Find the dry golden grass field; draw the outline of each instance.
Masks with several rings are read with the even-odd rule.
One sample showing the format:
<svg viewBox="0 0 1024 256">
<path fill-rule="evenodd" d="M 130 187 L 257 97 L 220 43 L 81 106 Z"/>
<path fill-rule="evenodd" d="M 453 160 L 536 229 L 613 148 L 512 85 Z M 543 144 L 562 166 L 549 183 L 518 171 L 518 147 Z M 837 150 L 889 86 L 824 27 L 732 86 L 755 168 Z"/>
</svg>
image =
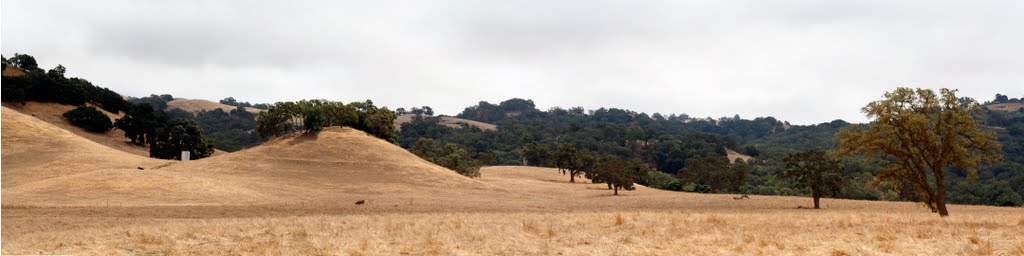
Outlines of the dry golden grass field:
<svg viewBox="0 0 1024 256">
<path fill-rule="evenodd" d="M 734 200 L 732 195 L 711 195 L 662 191 L 643 187 L 614 196 L 602 184 L 572 183 L 556 169 L 512 166 L 485 167 L 481 178 L 470 179 L 425 161 L 396 146 L 349 128 L 329 128 L 315 136 L 286 136 L 249 149 L 188 162 L 157 160 L 118 150 L 36 117 L 6 107 L 2 108 L 2 254 L 141 255 L 625 255 L 1024 255 L 1024 209 L 957 205 L 950 206 L 951 218 L 940 218 L 919 204 L 823 199 L 821 210 L 797 209 L 811 204 L 810 198 L 753 196 L 749 199 Z"/>
</svg>

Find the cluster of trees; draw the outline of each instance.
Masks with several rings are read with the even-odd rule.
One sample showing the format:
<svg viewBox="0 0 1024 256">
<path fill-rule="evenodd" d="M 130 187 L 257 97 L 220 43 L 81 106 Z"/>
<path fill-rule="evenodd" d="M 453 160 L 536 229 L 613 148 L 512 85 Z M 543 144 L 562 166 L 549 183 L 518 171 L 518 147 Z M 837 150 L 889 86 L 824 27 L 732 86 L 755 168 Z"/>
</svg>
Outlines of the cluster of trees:
<svg viewBox="0 0 1024 256">
<path fill-rule="evenodd" d="M 461 113 L 455 117 L 480 121 L 483 122 L 495 122 L 514 116 L 522 114 L 526 112 L 537 111 L 534 102 L 530 100 L 515 98 L 504 101 L 497 105 L 484 101 L 479 102 L 479 105 L 468 107 Z"/>
<path fill-rule="evenodd" d="M 994 99 L 994 100 L 990 102 L 994 104 L 1007 103 L 1020 103 L 1024 102 L 1024 97 L 1020 98 L 1009 98 L 1009 96 L 997 93 Z"/>
<path fill-rule="evenodd" d="M 425 115 L 428 116 L 433 116 L 434 112 L 432 108 L 428 106 L 423 106 L 421 107 L 412 107 L 411 109 L 407 110 L 404 108 L 397 108 L 395 111 L 397 115 L 414 114 L 412 115 L 421 116 Z"/>
<path fill-rule="evenodd" d="M 150 156 L 156 158 L 181 160 L 181 152 L 189 150 L 191 159 L 198 159 L 207 157 L 213 154 L 214 149 L 213 145 L 208 139 L 204 138 L 202 130 L 194 120 L 184 119 L 174 119 L 160 126 L 155 134 L 155 138 L 150 142 Z"/>
<path fill-rule="evenodd" d="M 635 190 L 634 184 L 644 177 L 650 169 L 638 158 L 626 159 L 615 155 L 598 153 L 585 150 L 578 150 L 576 145 L 566 144 L 552 145 L 533 142 L 526 145 L 522 151 L 524 156 L 524 164 L 534 166 L 555 167 L 564 175 L 568 175 L 571 183 L 575 182 L 577 177 L 583 176 L 589 179 L 594 183 L 604 183 L 608 185 L 608 189 L 613 190 L 613 195 L 618 195 L 619 189 L 630 190 Z"/>
<path fill-rule="evenodd" d="M 144 103 L 149 104 L 153 109 L 160 110 L 164 110 L 168 107 L 168 102 L 175 100 L 173 96 L 169 94 L 155 95 L 157 94 L 150 94 L 152 95 L 140 98 L 134 97 L 128 97 L 128 102 L 133 104 Z"/>
<path fill-rule="evenodd" d="M 150 156 L 165 159 L 180 159 L 180 151 L 190 151 L 191 159 L 198 159 L 210 156 L 213 152 L 213 143 L 204 136 L 203 131 L 195 120 L 183 118 L 171 118 L 163 111 L 154 107 L 150 102 L 141 101 L 130 105 L 124 116 L 114 122 L 114 127 L 123 130 L 126 138 L 137 144 L 150 146 Z"/>
<path fill-rule="evenodd" d="M 397 115 L 385 107 L 377 107 L 369 100 L 362 102 L 354 102 L 347 104 L 340 102 L 321 100 L 304 100 L 296 102 L 279 102 L 270 107 L 268 111 L 260 113 L 257 120 L 257 130 L 260 136 L 265 137 L 280 136 L 295 131 L 302 131 L 306 133 L 317 133 L 325 127 L 336 126 L 346 126 L 361 130 L 379 138 L 395 143 L 397 139 L 394 124 Z"/>
<path fill-rule="evenodd" d="M 467 177 L 480 177 L 479 170 L 481 166 L 480 162 L 473 158 L 471 153 L 463 147 L 450 143 L 441 144 L 430 139 L 422 138 L 414 143 L 410 151 L 420 157 L 440 166 L 447 168 Z"/>
<path fill-rule="evenodd" d="M 198 123 L 204 134 L 218 149 L 231 152 L 256 145 L 265 141 L 256 131 L 257 126 L 256 115 L 248 111 L 243 107 L 240 106 L 230 111 L 225 111 L 219 108 L 208 111 L 204 110 L 197 112 L 189 112 L 178 109 L 174 109 L 166 112 L 168 116 L 172 119 L 180 118 L 194 120 Z"/>
<path fill-rule="evenodd" d="M 259 109 L 268 110 L 271 106 L 270 104 L 262 103 L 253 104 L 248 102 L 241 102 L 232 97 L 227 97 L 227 98 L 220 100 L 219 103 L 232 106 L 241 107 L 250 107 Z"/>
<path fill-rule="evenodd" d="M 737 159 L 734 163 L 730 163 L 727 157 L 715 154 L 709 154 L 703 157 L 698 157 L 690 159 L 685 167 L 678 171 L 679 180 L 684 186 L 682 190 L 687 191 L 709 193 L 732 193 L 743 192 L 739 189 L 746 183 L 749 178 L 749 167 L 747 163 L 741 159 Z"/>
<path fill-rule="evenodd" d="M 106 88 L 99 87 L 84 79 L 75 77 L 69 78 L 65 76 L 67 69 L 61 65 L 47 71 L 40 69 L 33 56 L 23 54 L 16 54 L 10 59 L 3 59 L 4 66 L 10 65 L 14 68 L 19 68 L 26 71 L 26 75 L 14 76 L 3 76 L 0 96 L 4 102 L 23 103 L 27 101 L 50 102 L 77 106 L 89 103 L 113 113 L 118 113 L 126 109 L 128 104 L 120 95 Z"/>
</svg>

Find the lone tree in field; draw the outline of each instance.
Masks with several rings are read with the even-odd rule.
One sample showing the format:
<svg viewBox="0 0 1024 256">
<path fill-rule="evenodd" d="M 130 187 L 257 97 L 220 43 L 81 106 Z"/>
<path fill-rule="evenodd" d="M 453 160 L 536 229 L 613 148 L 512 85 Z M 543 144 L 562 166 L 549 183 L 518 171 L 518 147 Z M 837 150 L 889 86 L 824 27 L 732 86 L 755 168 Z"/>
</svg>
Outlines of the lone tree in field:
<svg viewBox="0 0 1024 256">
<path fill-rule="evenodd" d="M 844 183 L 842 167 L 839 162 L 828 156 L 825 152 L 819 151 L 809 151 L 791 155 L 785 158 L 784 161 L 787 167 L 781 174 L 782 177 L 792 178 L 801 186 L 810 188 L 813 197 L 814 209 L 820 209 L 819 199 L 827 193 L 832 196 L 838 195 L 842 189 Z"/>
<path fill-rule="evenodd" d="M 575 177 L 585 173 L 587 165 L 593 162 L 592 158 L 586 157 L 583 153 L 578 151 L 573 145 L 565 144 L 560 144 L 554 156 L 556 167 L 565 174 L 567 170 L 570 177 L 570 182 L 575 183 Z"/>
<path fill-rule="evenodd" d="M 956 98 L 956 90 L 942 89 L 938 95 L 930 89 L 900 88 L 885 94 L 884 99 L 870 103 L 861 110 L 874 121 L 865 128 L 854 126 L 843 129 L 836 136 L 839 143 L 837 150 L 838 155 L 853 155 L 878 156 L 889 164 L 876 176 L 876 181 L 891 180 L 899 182 L 906 181 L 913 185 L 923 202 L 933 211 L 944 217 L 949 215 L 945 202 L 947 194 L 945 181 L 946 169 L 964 171 L 970 179 L 976 179 L 976 167 L 981 164 L 999 161 L 1001 145 L 996 142 L 994 133 L 982 130 L 978 121 L 971 115 L 982 110 L 977 102 L 968 98 Z"/>
<path fill-rule="evenodd" d="M 630 190 L 635 190 L 634 183 L 639 179 L 645 171 L 641 162 L 637 159 L 627 160 L 611 155 L 603 155 L 597 161 L 593 170 L 586 172 L 586 177 L 592 180 L 593 183 L 606 183 L 610 189 L 614 190 L 613 195 L 618 195 L 619 189 Z"/>
</svg>

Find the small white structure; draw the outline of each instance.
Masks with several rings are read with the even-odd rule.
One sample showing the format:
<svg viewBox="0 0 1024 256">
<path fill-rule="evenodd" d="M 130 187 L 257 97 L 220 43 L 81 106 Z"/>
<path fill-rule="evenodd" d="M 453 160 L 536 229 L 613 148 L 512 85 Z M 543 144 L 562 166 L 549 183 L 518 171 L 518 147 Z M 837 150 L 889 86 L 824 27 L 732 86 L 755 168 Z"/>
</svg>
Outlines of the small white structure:
<svg viewBox="0 0 1024 256">
<path fill-rule="evenodd" d="M 190 159 L 190 151 L 182 151 L 181 154 L 181 161 L 189 161 Z"/>
</svg>

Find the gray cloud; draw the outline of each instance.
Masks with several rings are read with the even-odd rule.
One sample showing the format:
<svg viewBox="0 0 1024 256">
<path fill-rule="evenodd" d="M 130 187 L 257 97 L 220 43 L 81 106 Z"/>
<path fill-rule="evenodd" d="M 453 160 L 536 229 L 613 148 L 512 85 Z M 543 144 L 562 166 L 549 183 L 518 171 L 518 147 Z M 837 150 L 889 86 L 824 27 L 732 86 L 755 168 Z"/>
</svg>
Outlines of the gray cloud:
<svg viewBox="0 0 1024 256">
<path fill-rule="evenodd" d="M 629 1 L 450 1 L 264 1 L 5 1 L 2 7 L 2 51 L 33 53 L 46 67 L 64 63 L 72 74 L 132 96 L 167 92 L 179 97 L 217 99 L 229 96 L 259 102 L 319 98 L 351 101 L 368 98 L 389 106 L 431 105 L 441 113 L 453 114 L 481 100 L 496 102 L 512 97 L 532 98 L 543 108 L 554 106 L 621 107 L 651 113 L 687 113 L 693 116 L 773 116 L 798 123 L 816 123 L 838 118 L 863 122 L 859 107 L 897 86 L 960 88 L 963 95 L 989 100 L 996 92 L 1024 97 L 1024 33 L 1024 4 L 995 1 Z"/>
</svg>

